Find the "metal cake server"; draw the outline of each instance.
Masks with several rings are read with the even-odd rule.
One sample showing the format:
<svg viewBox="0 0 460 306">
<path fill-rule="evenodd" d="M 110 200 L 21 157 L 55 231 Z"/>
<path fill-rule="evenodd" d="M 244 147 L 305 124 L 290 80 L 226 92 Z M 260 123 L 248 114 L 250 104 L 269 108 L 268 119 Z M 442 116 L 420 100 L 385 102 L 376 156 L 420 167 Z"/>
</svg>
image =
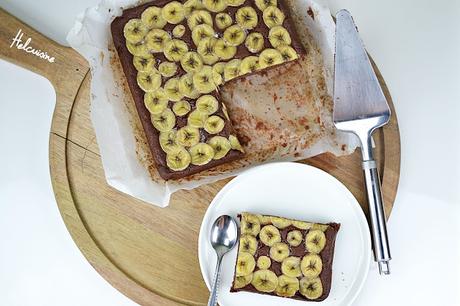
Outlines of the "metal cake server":
<svg viewBox="0 0 460 306">
<path fill-rule="evenodd" d="M 334 82 L 334 103 L 333 120 L 337 129 L 355 134 L 361 142 L 362 164 L 364 174 L 369 207 L 374 254 L 375 259 L 378 263 L 380 274 L 390 274 L 389 262 L 391 258 L 387 233 L 379 175 L 373 155 L 371 135 L 378 128 L 388 123 L 390 116 L 390 109 L 371 64 L 351 15 L 347 10 L 340 10 L 336 15 L 335 77 Z"/>
</svg>

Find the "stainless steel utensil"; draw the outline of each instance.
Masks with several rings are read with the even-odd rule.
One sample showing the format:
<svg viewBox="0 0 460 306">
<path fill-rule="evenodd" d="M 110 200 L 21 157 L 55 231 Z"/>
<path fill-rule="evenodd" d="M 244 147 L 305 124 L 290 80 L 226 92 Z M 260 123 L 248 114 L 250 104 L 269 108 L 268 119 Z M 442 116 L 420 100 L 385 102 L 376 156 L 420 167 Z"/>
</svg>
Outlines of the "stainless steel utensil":
<svg viewBox="0 0 460 306">
<path fill-rule="evenodd" d="M 238 240 L 238 229 L 236 221 L 232 217 L 227 215 L 224 215 L 217 218 L 213 224 L 211 229 L 210 238 L 211 244 L 216 252 L 217 256 L 217 263 L 215 271 L 213 284 L 211 288 L 212 292 L 208 302 L 208 306 L 215 306 L 217 303 L 217 294 L 220 275 L 220 268 L 223 256 L 233 248 Z"/>
<path fill-rule="evenodd" d="M 336 39 L 335 62 L 334 101 L 333 121 L 337 129 L 353 133 L 358 137 L 361 143 L 362 165 L 364 174 L 369 207 L 374 254 L 375 259 L 378 263 L 380 274 L 390 274 L 389 262 L 391 258 L 387 234 L 381 189 L 379 176 L 373 155 L 371 138 L 372 132 L 389 122 L 390 114 L 390 109 L 363 45 L 351 15 L 347 10 L 341 10 L 336 15 Z"/>
</svg>

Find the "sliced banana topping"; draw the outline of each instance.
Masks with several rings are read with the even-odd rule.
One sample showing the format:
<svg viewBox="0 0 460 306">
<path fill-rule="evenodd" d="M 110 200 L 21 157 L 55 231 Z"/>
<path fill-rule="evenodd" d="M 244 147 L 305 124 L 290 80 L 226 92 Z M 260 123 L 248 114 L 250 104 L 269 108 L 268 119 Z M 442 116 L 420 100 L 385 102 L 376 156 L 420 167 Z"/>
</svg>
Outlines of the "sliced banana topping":
<svg viewBox="0 0 460 306">
<path fill-rule="evenodd" d="M 171 62 L 163 62 L 159 64 L 158 69 L 158 70 L 162 76 L 167 77 L 171 77 L 175 75 L 177 71 L 177 66 L 175 63 Z"/>
<path fill-rule="evenodd" d="M 271 265 L 271 259 L 267 256 L 260 256 L 257 260 L 257 266 L 258 268 L 263 270 L 264 269 L 269 269 Z"/>
<path fill-rule="evenodd" d="M 153 52 L 163 52 L 166 41 L 167 42 L 171 39 L 170 35 L 165 31 L 161 29 L 153 29 L 146 35 L 145 39 L 145 43 L 148 49 L 152 51 Z"/>
<path fill-rule="evenodd" d="M 272 246 L 276 243 L 280 242 L 281 240 L 281 236 L 279 231 L 275 226 L 271 225 L 265 225 L 260 231 L 259 237 L 262 242 L 266 245 L 268 246 Z"/>
<path fill-rule="evenodd" d="M 245 41 L 245 45 L 248 50 L 252 53 L 257 53 L 261 51 L 263 49 L 264 45 L 264 39 L 261 33 L 255 32 L 251 32 L 247 37 Z"/>
<path fill-rule="evenodd" d="M 320 279 L 319 278 L 315 278 L 311 279 L 305 277 L 300 280 L 300 293 L 307 298 L 313 300 L 317 299 L 322 296 L 323 292 L 323 287 Z"/>
<path fill-rule="evenodd" d="M 151 121 L 153 125 L 158 131 L 163 132 L 167 132 L 173 129 L 175 125 L 176 121 L 176 118 L 174 114 L 170 109 L 166 108 L 164 111 L 159 114 L 152 114 L 151 117 Z"/>
<path fill-rule="evenodd" d="M 250 255 L 254 255 L 257 250 L 258 244 L 257 240 L 254 236 L 250 235 L 242 235 L 239 242 L 239 252 L 246 252 L 252 254 Z"/>
<path fill-rule="evenodd" d="M 289 256 L 290 252 L 289 247 L 286 243 L 281 242 L 277 242 L 272 245 L 270 249 L 270 257 L 274 260 L 278 262 L 282 262 L 285 258 Z"/>
<path fill-rule="evenodd" d="M 164 152 L 169 153 L 180 148 L 176 140 L 176 132 L 175 130 L 171 130 L 166 132 L 161 132 L 159 136 L 159 142 L 161 147 Z"/>
<path fill-rule="evenodd" d="M 154 6 L 152 6 L 148 8 L 141 14 L 141 19 L 144 24 L 149 28 L 151 29 L 156 28 L 161 29 L 165 26 L 167 22 L 163 17 L 161 12 L 162 10 L 161 8 Z"/>
<path fill-rule="evenodd" d="M 187 24 L 191 31 L 192 30 L 196 27 L 196 26 L 206 24 L 210 26 L 211 27 L 213 26 L 213 22 L 211 14 L 207 11 L 203 10 L 196 10 L 189 16 L 187 20 Z"/>
<path fill-rule="evenodd" d="M 305 239 L 306 247 L 307 250 L 312 253 L 319 254 L 324 248 L 326 244 L 326 237 L 323 231 L 319 230 L 315 230 L 311 229 L 307 234 Z"/>
<path fill-rule="evenodd" d="M 222 60 L 227 60 L 232 59 L 235 55 L 238 49 L 234 46 L 229 45 L 224 39 L 218 39 L 215 44 L 215 54 Z"/>
<path fill-rule="evenodd" d="M 187 74 L 182 76 L 179 81 L 179 89 L 180 93 L 186 97 L 193 99 L 197 98 L 200 94 L 194 87 L 193 80 L 193 75 L 190 73 Z"/>
<path fill-rule="evenodd" d="M 164 51 L 163 51 L 165 56 L 168 60 L 177 62 L 180 61 L 183 56 L 188 52 L 188 48 L 187 44 L 183 41 L 178 39 L 171 39 L 173 40 L 166 41 L 164 45 Z"/>
<path fill-rule="evenodd" d="M 251 272 L 251 274 L 244 276 L 236 276 L 235 279 L 233 286 L 235 289 L 239 289 L 244 287 L 250 284 L 253 278 L 253 274 Z"/>
<path fill-rule="evenodd" d="M 278 48 L 280 46 L 286 45 L 290 45 L 291 43 L 291 38 L 289 32 L 282 26 L 275 26 L 270 29 L 269 34 L 269 40 L 271 44 L 274 48 Z"/>
<path fill-rule="evenodd" d="M 133 59 L 133 64 L 135 68 L 139 71 L 143 71 L 144 72 L 154 70 L 155 60 L 153 56 L 146 58 L 138 56 L 134 56 Z"/>
<path fill-rule="evenodd" d="M 236 275 L 241 276 L 245 276 L 250 274 L 254 271 L 255 267 L 255 260 L 253 256 L 249 253 L 245 252 L 239 252 L 238 254 L 236 266 Z"/>
<path fill-rule="evenodd" d="M 285 17 L 284 13 L 278 8 L 275 6 L 268 6 L 267 8 L 263 10 L 263 18 L 264 22 L 267 26 L 267 27 L 271 28 L 275 26 L 279 26 L 283 24 Z"/>
<path fill-rule="evenodd" d="M 202 4 L 201 0 L 188 0 L 183 4 L 185 15 L 186 17 L 191 15 L 195 10 L 199 10 L 204 8 L 203 4 Z"/>
<path fill-rule="evenodd" d="M 183 116 L 187 114 L 191 109 L 190 103 L 189 102 L 184 100 L 180 100 L 180 101 L 175 102 L 172 107 L 173 112 L 178 116 Z M 179 86 L 180 88 L 180 85 Z"/>
<path fill-rule="evenodd" d="M 218 13 L 219 12 L 224 11 L 227 6 L 227 4 L 225 0 L 202 0 L 202 2 L 205 8 L 212 12 Z"/>
<path fill-rule="evenodd" d="M 194 27 L 192 31 L 192 39 L 195 45 L 198 46 L 201 41 L 206 38 L 214 38 L 215 34 L 215 33 L 214 29 L 210 26 L 206 24 L 202 24 Z"/>
<path fill-rule="evenodd" d="M 199 71 L 203 67 L 203 63 L 201 58 L 198 53 L 192 51 L 188 51 L 190 52 L 185 53 L 180 62 L 183 69 L 187 72 L 195 72 Z"/>
<path fill-rule="evenodd" d="M 329 226 L 326 224 L 322 224 L 314 223 L 311 228 L 313 230 L 321 230 L 319 231 L 325 232 L 327 230 Z"/>
<path fill-rule="evenodd" d="M 263 69 L 267 67 L 279 64 L 283 62 L 283 59 L 281 54 L 278 50 L 270 48 L 267 48 L 260 53 L 259 58 L 259 69 Z"/>
<path fill-rule="evenodd" d="M 208 163 L 213 159 L 214 153 L 213 149 L 208 144 L 204 143 L 198 143 L 190 148 L 189 151 L 191 156 L 191 160 L 192 164 L 197 165 L 204 165 Z"/>
<path fill-rule="evenodd" d="M 216 90 L 216 85 L 214 82 L 212 68 L 211 66 L 205 66 L 207 65 L 203 66 L 201 70 L 197 72 L 193 75 L 193 83 L 196 90 L 201 93 L 206 94 Z"/>
<path fill-rule="evenodd" d="M 168 100 L 173 101 L 178 101 L 182 99 L 183 95 L 179 89 L 179 79 L 177 78 L 171 78 L 165 83 L 164 88 L 165 93 Z"/>
<path fill-rule="evenodd" d="M 248 235 L 257 236 L 258 233 L 259 235 L 260 229 L 260 224 L 258 219 L 257 216 L 247 213 L 243 213 L 241 216 L 241 227 L 240 225 L 241 230 L 241 234 Z"/>
<path fill-rule="evenodd" d="M 177 38 L 181 38 L 185 33 L 186 29 L 185 26 L 180 24 L 180 25 L 175 26 L 172 31 L 173 36 Z"/>
<path fill-rule="evenodd" d="M 214 113 L 218 110 L 219 104 L 217 100 L 214 96 L 210 95 L 204 95 L 197 99 L 196 104 L 196 109 L 199 111 L 208 115 L 210 115 Z"/>
<path fill-rule="evenodd" d="M 195 145 L 199 142 L 200 138 L 200 134 L 198 128 L 193 127 L 189 126 L 186 126 L 181 128 L 177 131 L 177 135 L 176 137 L 177 143 L 185 147 L 190 147 Z"/>
<path fill-rule="evenodd" d="M 246 32 L 238 25 L 232 25 L 225 30 L 223 34 L 223 37 L 227 44 L 231 46 L 237 46 L 241 44 L 245 41 L 246 36 Z"/>
<path fill-rule="evenodd" d="M 146 72 L 142 71 L 138 72 L 137 77 L 137 82 L 140 88 L 145 92 L 151 92 L 156 90 L 160 87 L 161 83 L 161 76 L 159 72 L 155 69 Z"/>
<path fill-rule="evenodd" d="M 227 13 L 218 13 L 215 18 L 216 26 L 220 29 L 222 30 L 228 27 L 232 24 L 233 21 L 231 16 Z"/>
<path fill-rule="evenodd" d="M 220 133 L 223 129 L 225 125 L 225 124 L 224 120 L 220 117 L 215 115 L 211 116 L 205 121 L 204 127 L 205 131 L 209 133 L 210 134 L 216 134 Z"/>
<path fill-rule="evenodd" d="M 152 92 L 148 92 L 144 94 L 144 104 L 149 112 L 152 114 L 159 114 L 161 113 L 166 109 L 168 104 L 168 100 L 164 91 L 162 88 L 158 88 L 158 89 Z"/>
<path fill-rule="evenodd" d="M 281 53 L 282 57 L 285 62 L 294 60 L 298 58 L 298 54 L 297 53 L 292 47 L 284 45 L 282 45 L 277 47 L 277 50 Z"/>
<path fill-rule="evenodd" d="M 277 0 L 255 0 L 255 3 L 258 9 L 262 11 L 264 11 L 267 7 L 272 6 L 277 6 Z"/>
<path fill-rule="evenodd" d="M 244 153 L 244 150 L 239 141 L 237 137 L 233 135 L 230 135 L 229 138 L 230 143 L 233 150 L 237 150 Z M 227 120 L 229 120 L 228 118 Z"/>
<path fill-rule="evenodd" d="M 283 229 L 291 225 L 291 221 L 288 219 L 279 217 L 271 216 L 270 215 L 270 220 L 272 224 L 276 227 L 280 229 Z"/>
<path fill-rule="evenodd" d="M 230 6 L 237 7 L 242 5 L 245 1 L 246 0 L 226 0 L 227 5 Z"/>
<path fill-rule="evenodd" d="M 124 36 L 127 41 L 134 44 L 142 41 L 148 30 L 147 28 L 140 19 L 131 19 L 125 24 L 124 29 Z"/>
<path fill-rule="evenodd" d="M 227 138 L 220 136 L 213 136 L 208 142 L 208 143 L 214 150 L 214 154 L 215 152 L 213 159 L 217 160 L 222 158 L 227 155 L 231 148 L 230 143 Z"/>
<path fill-rule="evenodd" d="M 304 276 L 311 279 L 316 277 L 319 276 L 322 270 L 322 261 L 320 256 L 316 254 L 306 254 L 302 259 L 300 264 L 300 268 Z"/>
<path fill-rule="evenodd" d="M 290 231 L 287 236 L 287 240 L 290 245 L 295 247 L 300 245 L 303 239 L 303 237 L 302 233 L 298 230 L 292 230 L 294 231 Z"/>
<path fill-rule="evenodd" d="M 210 65 L 214 64 L 215 63 L 219 60 L 219 56 L 216 53 L 216 45 L 217 39 L 213 37 L 206 37 L 199 42 L 197 49 L 198 53 L 201 57 L 204 63 Z"/>
<path fill-rule="evenodd" d="M 232 79 L 237 77 L 241 75 L 240 67 L 241 65 L 241 60 L 237 59 L 233 59 L 226 64 L 224 68 L 224 78 L 226 82 L 230 81 Z"/>
<path fill-rule="evenodd" d="M 282 273 L 290 277 L 299 277 L 303 274 L 302 273 L 300 266 L 300 257 L 291 256 L 286 258 L 282 261 L 281 268 Z"/>
<path fill-rule="evenodd" d="M 176 1 L 172 1 L 165 5 L 161 11 L 163 19 L 172 24 L 177 24 L 181 22 L 184 19 L 185 15 L 185 11 L 182 4 L 180 2 Z"/>
<path fill-rule="evenodd" d="M 240 74 L 242 75 L 246 74 L 251 73 L 259 69 L 259 62 L 258 64 L 259 58 L 256 56 L 247 56 L 249 57 L 245 57 L 241 62 L 240 67 Z"/>
<path fill-rule="evenodd" d="M 292 221 L 292 225 L 300 229 L 305 230 L 310 229 L 312 225 L 312 223 L 300 221 L 294 221 L 296 220 Z"/>
<path fill-rule="evenodd" d="M 244 6 L 246 7 L 239 8 L 236 13 L 235 16 L 236 21 L 239 26 L 243 29 L 252 29 L 256 27 L 258 23 L 258 17 L 256 12 L 253 7 L 248 6 Z"/>
<path fill-rule="evenodd" d="M 299 281 L 298 279 L 294 277 L 290 277 L 286 275 L 282 275 L 278 277 L 278 284 L 276 288 L 275 292 L 278 296 L 287 297 L 291 297 L 295 295 L 295 294 L 299 289 Z"/>
<path fill-rule="evenodd" d="M 133 43 L 127 42 L 126 45 L 128 50 L 132 55 L 141 57 L 145 58 L 149 58 L 151 55 L 148 48 L 145 43 L 140 42 L 138 43 Z"/>
<path fill-rule="evenodd" d="M 270 218 L 270 216 L 261 215 L 257 215 L 258 219 L 259 217 L 259 223 L 260 221 L 261 225 L 266 225 L 271 223 Z"/>
<path fill-rule="evenodd" d="M 208 117 L 209 116 L 205 113 L 198 110 L 193 110 L 188 116 L 188 125 L 194 127 L 199 128 L 203 128 L 205 122 Z"/>
<path fill-rule="evenodd" d="M 168 153 L 167 152 L 166 159 L 167 165 L 171 170 L 176 171 L 181 171 L 185 169 L 190 165 L 191 159 L 190 155 L 187 150 L 179 146 L 179 147 L 175 149 Z"/>
<path fill-rule="evenodd" d="M 277 288 L 278 282 L 278 278 L 275 273 L 269 270 L 259 270 L 255 272 L 254 273 L 253 278 L 251 282 L 251 283 L 255 288 L 257 290 L 261 292 L 267 292 L 265 293 L 273 292 Z"/>
</svg>

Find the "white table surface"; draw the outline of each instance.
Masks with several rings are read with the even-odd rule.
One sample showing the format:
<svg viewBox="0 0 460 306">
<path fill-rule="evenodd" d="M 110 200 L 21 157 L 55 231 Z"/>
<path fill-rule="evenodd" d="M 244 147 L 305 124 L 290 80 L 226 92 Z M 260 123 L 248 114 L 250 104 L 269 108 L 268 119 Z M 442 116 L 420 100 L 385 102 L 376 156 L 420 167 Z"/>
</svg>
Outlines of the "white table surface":
<svg viewBox="0 0 460 306">
<path fill-rule="evenodd" d="M 460 53 L 460 2 L 449 0 L 433 1 L 429 0 L 383 1 L 356 0 L 322 1 L 334 11 L 340 8 L 348 8 L 354 16 L 366 45 L 382 72 L 391 91 L 397 112 L 401 131 L 402 151 L 400 188 L 388 226 L 392 248 L 392 276 L 380 278 L 373 264 L 366 283 L 355 305 L 435 305 L 452 306 L 460 304 L 460 177 L 460 120 L 460 61 L 458 57 Z M 49 82 L 39 76 L 0 60 L 0 305 L 36 306 L 87 305 L 135 305 L 131 301 L 109 285 L 86 261 L 70 237 L 59 214 L 51 188 L 48 164 L 48 135 L 55 98 L 55 94 Z M 87 7 L 97 4 L 98 0 L 64 1 L 0 0 L 0 6 L 58 42 L 66 44 L 65 37 L 76 15 Z M 27 139 L 27 144 L 17 139 Z"/>
</svg>

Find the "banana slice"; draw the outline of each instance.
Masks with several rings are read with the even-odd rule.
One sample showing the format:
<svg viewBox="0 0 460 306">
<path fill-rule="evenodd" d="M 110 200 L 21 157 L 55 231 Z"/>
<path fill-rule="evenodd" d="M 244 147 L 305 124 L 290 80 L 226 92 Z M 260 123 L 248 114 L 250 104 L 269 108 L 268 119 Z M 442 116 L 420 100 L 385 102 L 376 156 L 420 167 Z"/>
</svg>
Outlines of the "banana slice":
<svg viewBox="0 0 460 306">
<path fill-rule="evenodd" d="M 151 121 L 153 125 L 158 131 L 163 132 L 167 132 L 173 129 L 175 125 L 176 121 L 176 119 L 174 113 L 168 108 L 167 107 L 164 111 L 159 114 L 152 114 L 151 117 Z"/>
<path fill-rule="evenodd" d="M 237 59 L 233 59 L 226 64 L 224 68 L 224 78 L 226 82 L 241 75 L 240 67 L 241 65 L 241 60 Z"/>
<path fill-rule="evenodd" d="M 243 153 L 244 153 L 244 150 L 239 141 L 237 137 L 233 135 L 230 135 L 229 138 L 230 143 L 233 150 L 237 150 Z"/>
<path fill-rule="evenodd" d="M 215 152 L 213 159 L 217 160 L 222 158 L 227 155 L 231 148 L 229 141 L 225 137 L 219 136 L 213 136 L 208 142 L 208 143 L 214 150 L 214 154 Z"/>
<path fill-rule="evenodd" d="M 189 126 L 186 126 L 181 128 L 177 131 L 177 138 L 176 136 L 177 143 L 185 147 L 191 147 L 199 143 L 200 138 L 200 134 L 198 128 L 193 127 Z"/>
<path fill-rule="evenodd" d="M 179 79 L 177 78 L 171 78 L 165 83 L 164 88 L 165 93 L 168 100 L 173 101 L 178 101 L 182 99 L 183 95 L 179 89 Z"/>
<path fill-rule="evenodd" d="M 277 0 L 255 0 L 255 3 L 258 8 L 262 11 L 264 11 L 267 7 L 272 6 L 277 6 Z"/>
<path fill-rule="evenodd" d="M 248 6 L 244 6 L 246 7 L 239 8 L 236 13 L 235 16 L 236 21 L 239 26 L 243 29 L 252 29 L 256 27 L 258 23 L 258 17 L 256 12 L 253 7 Z"/>
<path fill-rule="evenodd" d="M 279 296 L 286 297 L 290 297 L 294 296 L 299 289 L 299 281 L 298 279 L 294 277 L 290 277 L 285 275 L 282 275 L 278 277 L 278 284 L 276 290 L 275 288 L 275 293 Z"/>
<path fill-rule="evenodd" d="M 292 221 L 292 225 L 298 228 L 299 229 L 306 230 L 311 228 L 312 224 L 312 223 L 300 221 L 294 221 L 296 220 Z"/>
<path fill-rule="evenodd" d="M 191 15 L 194 11 L 199 10 L 204 8 L 203 4 L 202 4 L 201 0 L 188 0 L 183 4 L 185 15 L 186 17 Z"/>
<path fill-rule="evenodd" d="M 214 38 L 215 32 L 213 28 L 207 24 L 202 24 L 195 26 L 192 31 L 192 39 L 195 45 L 198 46 L 201 41 L 206 38 Z"/>
<path fill-rule="evenodd" d="M 215 44 L 215 53 L 219 58 L 223 60 L 227 60 L 232 59 L 235 55 L 237 51 L 237 49 L 235 46 L 231 46 L 227 44 L 225 40 L 221 39 L 218 39 Z"/>
<path fill-rule="evenodd" d="M 172 24 L 177 24 L 181 22 L 184 19 L 185 15 L 185 11 L 182 4 L 180 2 L 176 1 L 172 1 L 165 5 L 162 10 L 162 15 L 163 19 Z"/>
<path fill-rule="evenodd" d="M 188 48 L 187 44 L 183 41 L 178 39 L 171 39 L 173 40 L 166 41 L 164 45 L 164 49 L 163 51 L 165 56 L 168 60 L 177 62 L 180 61 L 183 56 L 188 52 Z"/>
<path fill-rule="evenodd" d="M 313 300 L 317 299 L 322 296 L 323 292 L 323 287 L 320 279 L 318 278 L 309 279 L 305 277 L 300 280 L 300 293 L 307 298 Z"/>
<path fill-rule="evenodd" d="M 262 242 L 266 245 L 271 247 L 272 246 L 276 243 L 280 242 L 281 240 L 281 236 L 279 231 L 275 226 L 271 225 L 266 225 L 260 230 L 259 237 Z"/>
<path fill-rule="evenodd" d="M 171 170 L 176 171 L 181 171 L 185 169 L 190 165 L 191 159 L 190 155 L 187 150 L 179 146 L 179 147 L 175 149 L 168 153 L 167 152 L 166 159 L 167 165 Z"/>
<path fill-rule="evenodd" d="M 225 0 L 202 0 L 202 2 L 205 8 L 212 12 L 218 13 L 219 12 L 224 11 L 227 6 L 227 4 Z"/>
<path fill-rule="evenodd" d="M 189 101 L 181 100 L 176 102 L 175 102 L 172 107 L 173 112 L 178 116 L 183 116 L 190 112 L 191 108 Z"/>
<path fill-rule="evenodd" d="M 258 62 L 259 58 L 256 56 L 247 56 L 249 57 L 245 57 L 241 62 L 240 69 L 241 76 L 242 75 L 253 72 L 259 69 L 259 65 Z"/>
<path fill-rule="evenodd" d="M 271 44 L 274 48 L 278 48 L 279 46 L 290 45 L 291 43 L 291 38 L 289 32 L 282 26 L 275 26 L 270 29 L 269 34 L 269 40 Z"/>
<path fill-rule="evenodd" d="M 180 93 L 186 97 L 193 99 L 197 98 L 200 94 L 194 87 L 193 80 L 193 75 L 190 73 L 187 74 L 182 76 L 179 81 L 179 89 Z"/>
<path fill-rule="evenodd" d="M 227 109 L 225 103 L 220 104 L 222 105 L 221 108 L 224 115 L 227 120 L 230 120 L 230 117 L 229 117 Z"/>
<path fill-rule="evenodd" d="M 152 29 L 145 37 L 145 43 L 148 49 L 152 51 L 153 52 L 163 52 L 165 43 L 171 39 L 168 33 L 165 31 L 161 29 Z"/>
<path fill-rule="evenodd" d="M 216 50 L 215 46 L 216 46 L 217 39 L 213 37 L 206 37 L 199 42 L 197 49 L 198 53 L 201 57 L 204 63 L 209 65 L 213 64 L 219 60 L 219 56 L 216 54 Z"/>
<path fill-rule="evenodd" d="M 193 75 L 193 83 L 196 90 L 201 93 L 206 94 L 216 90 L 216 85 L 213 78 L 212 67 L 210 66 L 204 65 L 201 70 L 197 72 Z"/>
<path fill-rule="evenodd" d="M 198 110 L 195 110 L 191 112 L 188 117 L 188 125 L 192 127 L 199 128 L 203 128 L 205 122 L 208 117 L 208 115 Z"/>
<path fill-rule="evenodd" d="M 316 254 L 306 254 L 302 259 L 300 264 L 300 268 L 304 276 L 311 279 L 316 277 L 319 276 L 322 270 L 322 261 L 320 256 Z"/>
<path fill-rule="evenodd" d="M 251 32 L 247 37 L 245 41 L 245 45 L 248 50 L 252 53 L 257 53 L 261 51 L 263 49 L 264 45 L 264 40 L 263 35 L 257 32 Z"/>
<path fill-rule="evenodd" d="M 261 224 L 262 225 L 266 225 L 271 223 L 270 218 L 270 216 L 258 215 L 259 221 Z"/>
<path fill-rule="evenodd" d="M 242 5 L 245 1 L 246 0 L 226 0 L 226 2 L 228 6 L 237 7 Z"/>
<path fill-rule="evenodd" d="M 245 252 L 239 252 L 238 254 L 236 266 L 236 275 L 239 276 L 245 276 L 250 274 L 254 271 L 255 265 L 255 260 L 253 256 L 249 253 Z"/>
<path fill-rule="evenodd" d="M 185 53 L 183 57 L 181 59 L 181 65 L 183 69 L 187 72 L 196 72 L 200 70 L 203 66 L 203 63 L 201 58 L 198 53 L 192 51 L 188 51 L 190 52 Z"/>
<path fill-rule="evenodd" d="M 215 18 L 216 26 L 220 29 L 222 30 L 226 28 L 231 25 L 233 21 L 231 16 L 229 14 L 225 13 L 218 13 Z"/>
<path fill-rule="evenodd" d="M 148 58 L 141 57 L 137 56 L 134 56 L 133 59 L 133 64 L 136 69 L 143 72 L 154 70 L 155 60 L 152 55 Z"/>
<path fill-rule="evenodd" d="M 176 132 L 175 130 L 171 130 L 166 132 L 161 132 L 159 136 L 159 142 L 161 147 L 164 152 L 169 153 L 174 151 L 180 148 L 176 140 Z"/>
<path fill-rule="evenodd" d="M 303 239 L 302 234 L 299 230 L 292 230 L 294 231 L 290 231 L 287 236 L 287 240 L 290 245 L 295 247 L 300 245 Z"/>
<path fill-rule="evenodd" d="M 250 275 L 242 276 L 236 276 L 235 279 L 233 286 L 235 289 L 239 289 L 244 287 L 250 284 L 253 278 L 253 274 L 248 274 Z"/>
<path fill-rule="evenodd" d="M 138 72 L 137 77 L 137 82 L 139 86 L 143 91 L 147 92 L 151 92 L 157 90 L 161 85 L 161 76 L 159 72 L 155 69 L 145 72 Z"/>
<path fill-rule="evenodd" d="M 327 230 L 329 226 L 326 224 L 322 224 L 314 223 L 311 228 L 313 230 L 321 230 L 319 231 L 325 232 Z"/>
<path fill-rule="evenodd" d="M 218 116 L 214 115 L 215 116 L 210 116 L 205 122 L 204 127 L 205 131 L 209 133 L 210 134 L 216 134 L 220 133 L 223 129 L 225 125 L 225 123 L 223 119 Z"/>
<path fill-rule="evenodd" d="M 254 273 L 253 278 L 251 282 L 255 289 L 261 292 L 267 292 L 265 293 L 273 292 L 277 288 L 278 282 L 278 278 L 275 273 L 269 270 L 259 270 L 255 272 Z"/>
<path fill-rule="evenodd" d="M 247 213 L 242 213 L 241 218 L 241 224 L 240 228 L 241 230 L 241 234 L 256 236 L 259 234 L 260 230 L 260 225 L 258 217 L 254 215 Z"/>
<path fill-rule="evenodd" d="M 144 38 L 148 31 L 147 27 L 142 23 L 141 19 L 131 19 L 125 24 L 124 29 L 124 36 L 126 40 L 127 41 L 134 44 L 142 41 Z"/>
<path fill-rule="evenodd" d="M 276 227 L 280 229 L 283 229 L 291 225 L 291 221 L 285 218 L 278 217 L 272 216 L 270 216 L 270 220 L 272 224 Z"/>
<path fill-rule="evenodd" d="M 288 257 L 290 253 L 289 246 L 285 243 L 281 242 L 277 242 L 272 245 L 270 249 L 270 257 L 274 260 L 278 262 L 282 262 L 284 259 Z"/>
<path fill-rule="evenodd" d="M 211 14 L 207 11 L 203 10 L 196 10 L 188 17 L 187 21 L 188 27 L 192 30 L 197 26 L 199 25 L 206 24 L 210 26 L 211 27 L 213 27 L 213 22 Z"/>
<path fill-rule="evenodd" d="M 264 269 L 269 269 L 271 265 L 271 259 L 267 256 L 260 256 L 257 260 L 257 266 L 258 268 L 263 270 Z"/>
<path fill-rule="evenodd" d="M 192 164 L 197 165 L 204 165 L 208 163 L 213 159 L 214 153 L 213 149 L 208 144 L 204 143 L 198 143 L 190 148 L 189 150 L 192 160 L 191 159 Z"/>
<path fill-rule="evenodd" d="M 167 77 L 171 77 L 176 74 L 177 70 L 177 66 L 175 63 L 171 62 L 163 62 L 159 64 L 158 70 L 162 76 Z"/>
<path fill-rule="evenodd" d="M 137 43 L 133 44 L 135 43 L 126 42 L 126 45 L 128 50 L 132 55 L 144 58 L 148 58 L 152 55 L 149 51 L 149 50 L 145 44 L 141 42 Z"/>
<path fill-rule="evenodd" d="M 214 67 L 213 66 L 212 73 L 213 80 L 216 86 L 218 86 L 222 84 L 223 82 L 223 78 L 221 74 L 219 72 L 215 71 Z"/>
<path fill-rule="evenodd" d="M 306 247 L 307 250 L 312 253 L 318 254 L 324 249 L 326 242 L 326 238 L 324 233 L 320 230 L 310 230 L 307 234 L 305 239 Z"/>
<path fill-rule="evenodd" d="M 300 277 L 302 274 L 300 266 L 300 257 L 291 256 L 286 258 L 282 261 L 281 268 L 281 270 L 284 275 L 291 277 Z"/>
<path fill-rule="evenodd" d="M 283 62 L 283 59 L 281 54 L 278 50 L 270 48 L 266 49 L 260 53 L 259 58 L 259 69 L 263 69 L 267 67 L 279 64 Z"/>
<path fill-rule="evenodd" d="M 282 45 L 277 47 L 277 50 L 281 53 L 283 60 L 284 61 L 286 62 L 294 60 L 298 58 L 298 54 L 297 53 L 292 47 L 284 45 Z"/>
<path fill-rule="evenodd" d="M 275 26 L 279 26 L 283 24 L 285 17 L 284 13 L 278 8 L 275 6 L 268 6 L 267 8 L 263 10 L 263 19 L 268 28 L 271 28 Z"/>
<path fill-rule="evenodd" d="M 252 254 L 250 255 L 254 255 L 256 252 L 257 251 L 258 243 L 255 237 L 251 235 L 242 235 L 239 242 L 239 252 L 246 252 Z"/>
<path fill-rule="evenodd" d="M 232 25 L 225 30 L 223 34 L 223 37 L 227 44 L 231 46 L 235 46 L 235 47 L 241 44 L 245 41 L 246 36 L 246 32 L 238 25 Z"/>
<path fill-rule="evenodd" d="M 164 91 L 162 88 L 158 88 L 158 89 L 152 92 L 149 92 L 145 93 L 144 98 L 144 104 L 149 112 L 152 114 L 159 114 L 161 113 L 167 108 L 168 104 L 168 100 Z"/>
<path fill-rule="evenodd" d="M 152 6 L 148 8 L 141 14 L 141 19 L 144 24 L 149 28 L 151 29 L 156 28 L 161 29 L 165 26 L 167 22 L 166 21 L 163 17 L 161 12 L 161 8 L 154 6 Z"/>
<path fill-rule="evenodd" d="M 217 100 L 214 96 L 210 95 L 204 95 L 197 99 L 196 104 L 196 109 L 208 115 L 215 113 L 218 109 L 219 104 Z"/>
<path fill-rule="evenodd" d="M 175 26 L 172 31 L 173 36 L 177 38 L 181 38 L 185 33 L 186 29 L 185 26 L 180 24 Z"/>
</svg>

